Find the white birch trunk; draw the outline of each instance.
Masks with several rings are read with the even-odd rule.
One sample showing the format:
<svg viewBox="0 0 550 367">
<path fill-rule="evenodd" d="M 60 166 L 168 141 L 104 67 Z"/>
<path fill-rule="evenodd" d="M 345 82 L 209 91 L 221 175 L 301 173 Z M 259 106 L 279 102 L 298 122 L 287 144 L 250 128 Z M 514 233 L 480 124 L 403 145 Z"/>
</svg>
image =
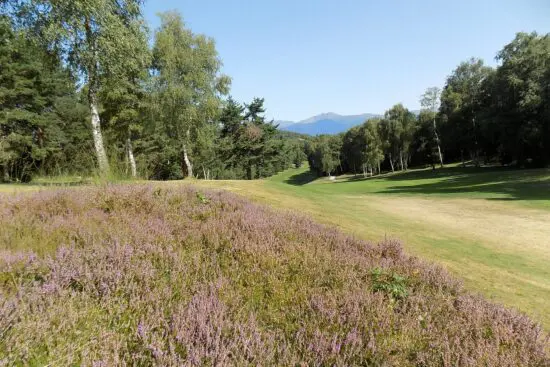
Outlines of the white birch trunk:
<svg viewBox="0 0 550 367">
<path fill-rule="evenodd" d="M 187 177 L 189 178 L 193 178 L 193 169 L 192 164 L 189 158 L 187 148 L 185 144 L 183 144 L 183 154 L 184 162 L 186 166 L 187 170 Z"/>
<path fill-rule="evenodd" d="M 433 122 L 434 134 L 436 142 L 438 153 L 438 155 L 441 167 L 444 167 L 443 159 L 442 155 L 439 141 L 439 137 L 437 133 L 436 126 L 436 119 L 434 118 Z"/>
<path fill-rule="evenodd" d="M 100 172 L 102 174 L 106 174 L 109 170 L 109 166 L 107 156 L 104 147 L 100 123 L 100 119 L 97 106 L 96 100 L 94 95 L 90 95 L 91 122 L 93 139 Z"/>
<path fill-rule="evenodd" d="M 135 178 L 137 177 L 137 171 L 135 159 L 131 142 L 131 140 L 128 136 L 127 141 L 127 147 L 128 159 L 130 164 L 131 172 L 132 177 Z"/>
<path fill-rule="evenodd" d="M 392 172 L 392 173 L 395 172 L 394 167 L 394 166 L 391 153 L 389 155 L 389 159 Z"/>
</svg>

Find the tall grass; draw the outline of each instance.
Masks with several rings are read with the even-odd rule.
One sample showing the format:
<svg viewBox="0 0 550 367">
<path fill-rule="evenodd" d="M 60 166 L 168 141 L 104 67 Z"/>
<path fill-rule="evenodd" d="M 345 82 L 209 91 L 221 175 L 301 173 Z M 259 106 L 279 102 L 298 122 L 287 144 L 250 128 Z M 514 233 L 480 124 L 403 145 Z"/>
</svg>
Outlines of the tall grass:
<svg viewBox="0 0 550 367">
<path fill-rule="evenodd" d="M 275 365 L 476 366 L 549 366 L 548 340 L 541 328 L 526 316 L 465 292 L 458 282 L 441 269 L 405 254 L 395 241 L 373 244 L 351 238 L 303 217 L 273 211 L 224 192 L 199 192 L 191 187 L 169 188 L 135 185 L 110 185 L 72 190 L 45 191 L 30 195 L 0 197 L 0 364 L 39 365 Z"/>
</svg>

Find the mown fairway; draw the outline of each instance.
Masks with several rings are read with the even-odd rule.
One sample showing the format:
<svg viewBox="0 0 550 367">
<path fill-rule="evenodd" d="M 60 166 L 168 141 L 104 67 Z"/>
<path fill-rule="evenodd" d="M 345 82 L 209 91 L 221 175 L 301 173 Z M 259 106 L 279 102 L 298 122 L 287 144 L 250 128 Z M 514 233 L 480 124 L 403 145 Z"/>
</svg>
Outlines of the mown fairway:
<svg viewBox="0 0 550 367">
<path fill-rule="evenodd" d="M 547 329 L 550 325 L 550 196 L 550 170 L 529 170 L 481 169 L 452 167 L 439 170 L 413 170 L 406 173 L 366 179 L 350 177 L 331 182 L 325 179 L 315 180 L 305 168 L 289 170 L 273 178 L 259 181 L 213 181 L 196 183 L 213 187 L 228 189 L 270 204 L 308 214 L 325 223 L 333 224 L 356 236 L 372 240 L 379 240 L 385 237 L 397 238 L 402 241 L 407 251 L 443 265 L 464 280 L 467 287 L 480 292 L 489 298 L 520 309 L 543 323 Z"/>
<path fill-rule="evenodd" d="M 468 288 L 480 292 L 488 298 L 522 310 L 543 323 L 546 329 L 550 328 L 550 265 L 550 170 L 519 170 L 450 167 L 439 170 L 417 170 L 376 178 L 347 177 L 331 182 L 326 179 L 315 179 L 305 168 L 291 169 L 270 179 L 251 181 L 184 181 L 199 185 L 230 190 L 273 206 L 307 214 L 324 223 L 335 225 L 349 233 L 361 238 L 377 241 L 385 237 L 399 239 L 408 252 L 436 262 L 460 277 Z M 43 190 L 47 186 L 31 185 L 0 185 L 0 192 Z M 162 185 L 178 185 L 182 182 L 167 182 Z"/>
</svg>

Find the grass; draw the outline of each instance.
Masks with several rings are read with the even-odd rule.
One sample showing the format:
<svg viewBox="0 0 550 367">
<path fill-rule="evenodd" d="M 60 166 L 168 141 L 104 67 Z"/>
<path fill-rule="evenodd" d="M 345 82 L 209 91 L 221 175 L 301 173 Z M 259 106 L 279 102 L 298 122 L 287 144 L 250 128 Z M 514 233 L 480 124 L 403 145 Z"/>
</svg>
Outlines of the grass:
<svg viewBox="0 0 550 367">
<path fill-rule="evenodd" d="M 528 313 L 550 330 L 550 267 L 550 224 L 550 169 L 516 170 L 504 168 L 482 168 L 449 166 L 443 169 L 410 170 L 404 173 L 388 174 L 378 178 L 340 177 L 334 182 L 314 177 L 305 167 L 288 170 L 270 179 L 253 181 L 194 181 L 199 185 L 230 190 L 274 206 L 307 214 L 324 223 L 334 225 L 355 236 L 373 241 L 389 238 L 398 238 L 408 252 L 439 263 L 463 280 L 468 288 L 481 293 L 488 298 Z M 52 182 L 44 179 L 29 185 L 0 185 L 0 192 L 39 191 L 51 188 Z M 58 180 L 54 184 L 63 185 L 74 180 Z M 173 182 L 162 185 L 179 185 Z"/>
<path fill-rule="evenodd" d="M 197 365 L 434 366 L 543 366 L 550 364 L 547 335 L 526 316 L 471 294 L 444 270 L 405 253 L 396 241 L 366 242 L 301 216 L 274 210 L 229 193 L 176 184 L 133 184 L 48 189 L 34 194 L 0 195 L 0 365 Z M 251 182 L 239 187 L 269 194 L 266 198 L 294 199 L 282 195 L 272 196 L 270 190 Z M 263 183 L 278 186 L 276 180 Z"/>
<path fill-rule="evenodd" d="M 389 174 L 379 178 L 345 177 L 332 182 L 325 179 L 316 179 L 305 168 L 291 169 L 270 179 L 255 181 L 222 181 L 196 182 L 209 187 L 224 188 L 272 205 L 308 214 L 321 222 L 334 225 L 355 236 L 376 242 L 387 237 L 401 239 L 406 251 L 441 264 L 464 281 L 468 288 L 481 293 L 490 299 L 524 311 L 550 328 L 550 260 L 550 169 L 516 170 L 504 168 L 465 168 L 452 166 L 436 170 L 411 170 L 405 173 Z"/>
</svg>

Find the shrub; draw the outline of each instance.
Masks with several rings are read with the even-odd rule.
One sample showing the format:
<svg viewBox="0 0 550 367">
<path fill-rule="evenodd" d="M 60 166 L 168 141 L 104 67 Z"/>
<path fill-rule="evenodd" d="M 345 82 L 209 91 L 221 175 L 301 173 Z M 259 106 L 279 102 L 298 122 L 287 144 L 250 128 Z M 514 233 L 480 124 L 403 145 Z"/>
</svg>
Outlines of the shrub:
<svg viewBox="0 0 550 367">
<path fill-rule="evenodd" d="M 377 245 L 360 241 L 296 215 L 271 210 L 224 192 L 200 192 L 191 187 L 120 185 L 39 192 L 31 195 L 2 196 L 0 202 L 0 365 L 290 365 L 467 366 L 548 366 L 549 358 L 545 351 L 549 342 L 541 327 L 522 314 L 463 291 L 459 282 L 437 267 L 408 256 L 396 242 L 388 241 Z"/>
</svg>

